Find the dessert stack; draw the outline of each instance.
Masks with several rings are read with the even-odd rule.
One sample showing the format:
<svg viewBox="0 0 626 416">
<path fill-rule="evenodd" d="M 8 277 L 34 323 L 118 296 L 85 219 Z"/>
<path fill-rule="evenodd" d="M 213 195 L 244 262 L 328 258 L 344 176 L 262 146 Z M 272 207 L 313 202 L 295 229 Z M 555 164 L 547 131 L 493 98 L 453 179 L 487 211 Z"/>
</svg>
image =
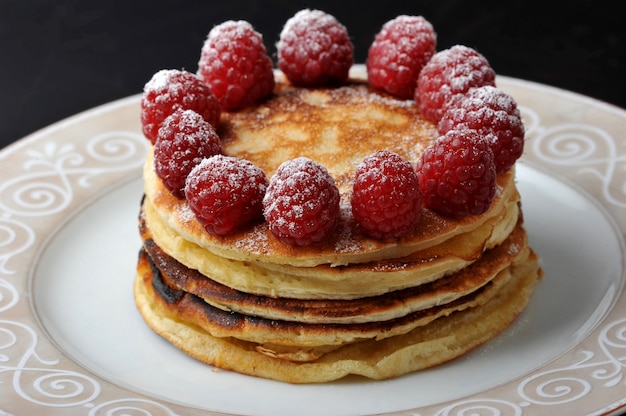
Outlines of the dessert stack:
<svg viewBox="0 0 626 416">
<path fill-rule="evenodd" d="M 213 27 L 202 47 L 197 73 L 171 69 L 159 70 L 145 85 L 140 115 L 146 139 L 152 143 L 143 171 L 144 191 L 139 218 L 139 231 L 143 241 L 138 260 L 134 288 L 136 306 L 148 325 L 177 348 L 205 363 L 244 374 L 293 383 L 329 382 L 353 374 L 373 379 L 390 378 L 450 361 L 501 333 L 523 311 L 542 274 L 537 256 L 529 246 L 515 179 L 515 163 L 523 153 L 524 129 L 515 100 L 495 85 L 495 73 L 484 56 L 462 44 L 437 52 L 434 27 L 422 16 L 400 16 L 386 23 L 374 38 L 365 65 L 354 65 L 348 29 L 324 11 L 305 9 L 287 21 L 279 37 L 276 68 L 267 53 L 261 35 L 246 21 L 228 21 Z"/>
</svg>

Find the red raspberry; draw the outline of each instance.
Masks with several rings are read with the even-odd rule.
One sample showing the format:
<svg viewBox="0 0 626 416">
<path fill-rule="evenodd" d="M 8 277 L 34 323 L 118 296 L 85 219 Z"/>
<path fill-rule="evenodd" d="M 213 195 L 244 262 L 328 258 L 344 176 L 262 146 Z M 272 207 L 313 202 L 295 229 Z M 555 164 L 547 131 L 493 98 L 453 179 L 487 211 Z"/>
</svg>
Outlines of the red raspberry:
<svg viewBox="0 0 626 416">
<path fill-rule="evenodd" d="M 165 187 L 176 197 L 183 198 L 186 177 L 192 169 L 196 165 L 203 159 L 222 152 L 221 142 L 213 126 L 200 115 L 192 110 L 186 110 L 178 109 L 164 120 L 159 130 L 154 147 L 154 166 L 156 174 L 162 181 Z"/>
<path fill-rule="evenodd" d="M 385 23 L 375 38 L 369 49 L 366 62 L 369 83 L 375 88 L 383 90 L 401 98 L 413 98 L 418 76 L 422 68 L 436 52 L 436 34 L 432 25 L 423 16 L 410 16 L 402 15 Z"/>
<path fill-rule="evenodd" d="M 523 153 L 525 131 L 517 104 L 512 96 L 493 86 L 485 86 L 471 89 L 467 94 L 452 101 L 449 105 L 438 125 L 438 132 L 440 136 L 450 130 L 466 128 L 476 130 L 482 136 L 487 137 L 494 154 L 497 173 L 501 173 L 509 169 Z"/>
<path fill-rule="evenodd" d="M 424 67 L 419 75 L 415 92 L 415 98 L 423 115 L 429 120 L 436 123 L 440 120 L 447 104 L 457 95 L 464 94 L 471 88 L 486 85 L 495 86 L 495 73 L 485 57 L 472 48 L 460 45 L 456 45 L 450 48 L 436 53 Z"/>
<path fill-rule="evenodd" d="M 277 47 L 279 68 L 293 84 L 305 86 L 318 86 L 333 83 L 341 83 L 347 79 L 349 70 L 353 63 L 353 46 L 350 40 L 347 29 L 333 16 L 322 11 L 305 9 L 300 11 L 287 21 L 281 33 Z"/>
<path fill-rule="evenodd" d="M 203 45 L 198 66 L 198 74 L 209 86 L 218 99 L 222 108 L 227 111 L 247 106 L 271 94 L 275 85 L 272 61 L 268 55 L 261 34 L 255 31 L 251 24 L 245 21 L 227 21 L 214 27 L 209 33 Z"/>
<path fill-rule="evenodd" d="M 219 122 L 221 110 L 217 99 L 205 83 L 195 75 L 186 71 L 174 70 L 161 70 L 154 74 L 151 79 L 145 84 L 141 102 L 141 120 L 144 135 L 154 144 L 156 140 L 159 127 L 165 118 L 179 108 L 193 110 L 199 114 L 208 122 L 216 128 Z"/>
<path fill-rule="evenodd" d="M 437 138 L 423 153 L 417 163 L 416 170 L 421 188 L 424 193 L 426 207 L 443 215 L 458 218 L 470 215 L 476 215 L 481 214 L 488 210 L 495 194 L 496 186 L 496 174 L 493 154 L 487 142 L 473 130 L 450 130 L 444 135 Z"/>
<path fill-rule="evenodd" d="M 186 181 L 185 194 L 189 202 L 189 206 L 208 233 L 215 235 L 225 235 L 230 233 L 250 221 L 261 218 L 263 197 L 267 188 L 267 179 L 263 171 L 251 162 L 244 159 L 221 155 L 217 155 L 205 159 L 191 171 Z"/>
<path fill-rule="evenodd" d="M 351 200 L 352 212 L 356 221 L 367 234 L 375 238 L 389 238 L 400 237 L 413 230 L 421 215 L 423 202 L 423 195 L 419 185 L 417 176 L 412 165 L 396 154 L 388 151 L 379 151 L 365 158 L 357 167 Z"/>
<path fill-rule="evenodd" d="M 339 217 L 339 209 L 340 195 L 333 179 L 325 168 L 310 159 L 302 157 L 283 162 L 271 179 L 263 202 L 265 219 L 271 232 L 283 242 L 296 245 L 306 245 L 321 241 L 332 231 Z"/>
</svg>

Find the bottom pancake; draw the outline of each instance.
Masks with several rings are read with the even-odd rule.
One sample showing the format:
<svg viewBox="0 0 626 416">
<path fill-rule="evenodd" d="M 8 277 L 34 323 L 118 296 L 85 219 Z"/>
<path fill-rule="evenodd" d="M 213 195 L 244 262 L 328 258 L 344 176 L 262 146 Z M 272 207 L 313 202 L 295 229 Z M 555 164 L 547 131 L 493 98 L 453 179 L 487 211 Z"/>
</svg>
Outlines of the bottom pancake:
<svg viewBox="0 0 626 416">
<path fill-rule="evenodd" d="M 440 364 L 464 354 L 492 338 L 509 326 L 524 309 L 540 276 L 537 257 L 532 251 L 526 261 L 514 263 L 508 270 L 509 279 L 488 302 L 483 304 L 444 316 L 404 334 L 380 340 L 373 339 L 340 346 L 330 346 L 327 351 L 312 361 L 300 362 L 282 359 L 265 350 L 259 344 L 230 337 L 216 338 L 191 321 L 180 318 L 174 299 L 186 294 L 167 287 L 155 291 L 153 284 L 153 269 L 146 255 L 143 251 L 139 257 L 134 288 L 135 301 L 139 311 L 151 329 L 187 354 L 205 363 L 244 374 L 293 383 L 315 383 L 336 380 L 352 374 L 374 379 L 387 379 Z"/>
</svg>

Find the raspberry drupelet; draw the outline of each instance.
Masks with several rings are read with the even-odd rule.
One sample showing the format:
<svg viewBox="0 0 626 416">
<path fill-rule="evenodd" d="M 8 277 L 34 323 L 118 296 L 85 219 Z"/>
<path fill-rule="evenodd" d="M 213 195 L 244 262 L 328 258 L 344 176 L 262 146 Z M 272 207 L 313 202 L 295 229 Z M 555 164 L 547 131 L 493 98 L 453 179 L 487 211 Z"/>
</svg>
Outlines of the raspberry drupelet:
<svg viewBox="0 0 626 416">
<path fill-rule="evenodd" d="M 365 233 L 374 238 L 383 239 L 400 237 L 412 231 L 421 216 L 423 201 L 423 195 L 419 185 L 417 175 L 412 165 L 395 153 L 383 150 L 366 157 L 359 165 L 356 170 L 351 203 L 353 217 Z"/>
<path fill-rule="evenodd" d="M 143 132 L 147 139 L 153 144 L 155 143 L 159 128 L 164 119 L 178 109 L 190 109 L 201 115 L 207 122 L 216 127 L 219 122 L 221 110 L 218 100 L 207 85 L 194 74 L 186 71 L 167 69 L 157 71 L 145 85 L 142 97 L 140 114 Z"/>
<path fill-rule="evenodd" d="M 416 170 L 420 186 L 424 194 L 425 206 L 441 215 L 459 218 L 471 215 L 478 215 L 487 211 L 490 207 L 496 191 L 496 172 L 493 153 L 488 143 L 475 130 L 450 130 L 444 135 L 437 138 L 422 154 L 416 165 Z"/>
<path fill-rule="evenodd" d="M 263 202 L 264 208 L 264 215 L 269 229 L 277 238 L 286 243 L 296 245 L 307 245 L 322 241 L 326 237 L 332 232 L 339 218 L 340 206 L 340 195 L 333 179 L 325 167 L 305 157 L 299 157 L 282 163 L 271 179 Z"/>
<path fill-rule="evenodd" d="M 294 85 L 305 86 L 317 86 L 343 83 L 348 77 L 350 68 L 353 63 L 353 45 L 350 40 L 347 29 L 333 16 L 319 10 L 304 9 L 300 11 L 287 21 L 282 30 L 277 45 L 278 67 Z"/>
<path fill-rule="evenodd" d="M 268 96 L 273 91 L 274 83 L 273 63 L 267 53 L 261 34 L 255 30 L 251 24 L 243 20 L 235 21 L 230 20 L 222 23 L 211 29 L 203 45 L 198 66 L 198 74 L 208 85 L 217 98 L 223 110 L 229 111 L 247 106 Z"/>
<path fill-rule="evenodd" d="M 185 187 L 185 194 L 192 211 L 208 233 L 215 235 L 224 235 L 229 234 L 243 225 L 262 216 L 262 200 L 267 188 L 267 179 L 264 172 L 250 161 L 229 156 L 217 155 L 202 160 L 188 175 Z"/>
<path fill-rule="evenodd" d="M 401 15 L 385 23 L 369 48 L 366 63 L 369 83 L 375 88 L 385 91 L 395 96 L 406 99 L 413 98 L 418 76 L 424 66 L 436 52 L 436 34 L 432 25 L 423 16 L 413 16 Z"/>
<path fill-rule="evenodd" d="M 178 198 L 184 198 L 185 181 L 188 174 L 202 159 L 218 154 L 222 152 L 221 142 L 213 126 L 195 111 L 178 109 L 164 120 L 159 130 L 154 147 L 154 166 L 156 174 L 171 193 Z"/>
<path fill-rule="evenodd" d="M 450 103 L 438 125 L 438 135 L 444 135 L 448 130 L 465 128 L 475 130 L 482 136 L 487 138 L 494 154 L 497 173 L 501 173 L 511 168 L 522 155 L 524 147 L 524 137 L 525 131 L 519 110 L 513 97 L 498 88 L 491 86 L 485 86 L 471 89 L 466 95 L 457 98 Z"/>
<path fill-rule="evenodd" d="M 439 122 L 449 102 L 457 96 L 465 94 L 472 88 L 487 85 L 495 86 L 495 72 L 485 57 L 472 48 L 461 45 L 456 45 L 448 49 L 437 52 L 423 68 L 418 77 L 415 98 L 423 115 L 429 120 L 435 123 Z"/>
</svg>

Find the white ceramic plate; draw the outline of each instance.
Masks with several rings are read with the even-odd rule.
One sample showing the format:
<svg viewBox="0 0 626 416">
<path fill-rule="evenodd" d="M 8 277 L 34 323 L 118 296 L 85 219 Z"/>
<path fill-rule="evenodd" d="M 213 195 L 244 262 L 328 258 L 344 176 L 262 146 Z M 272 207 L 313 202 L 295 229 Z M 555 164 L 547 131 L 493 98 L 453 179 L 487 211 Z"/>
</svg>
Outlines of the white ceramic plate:
<svg viewBox="0 0 626 416">
<path fill-rule="evenodd" d="M 497 84 L 517 98 L 527 127 L 526 153 L 518 166 L 518 179 L 531 244 L 539 253 L 546 273 L 526 311 L 505 333 L 470 354 L 445 365 L 392 380 L 376 382 L 353 378 L 321 385 L 291 385 L 220 371 L 192 360 L 150 331 L 136 312 L 131 294 L 136 257 L 140 244 L 135 223 L 142 191 L 140 174 L 147 143 L 140 133 L 138 95 L 66 119 L 0 151 L 0 415 L 19 414 L 73 415 L 130 414 L 154 415 L 239 414 L 248 415 L 359 415 L 389 413 L 401 415 L 469 415 L 610 414 L 626 407 L 626 296 L 623 287 L 625 277 L 626 185 L 626 111 L 573 93 L 501 76 Z"/>
</svg>

